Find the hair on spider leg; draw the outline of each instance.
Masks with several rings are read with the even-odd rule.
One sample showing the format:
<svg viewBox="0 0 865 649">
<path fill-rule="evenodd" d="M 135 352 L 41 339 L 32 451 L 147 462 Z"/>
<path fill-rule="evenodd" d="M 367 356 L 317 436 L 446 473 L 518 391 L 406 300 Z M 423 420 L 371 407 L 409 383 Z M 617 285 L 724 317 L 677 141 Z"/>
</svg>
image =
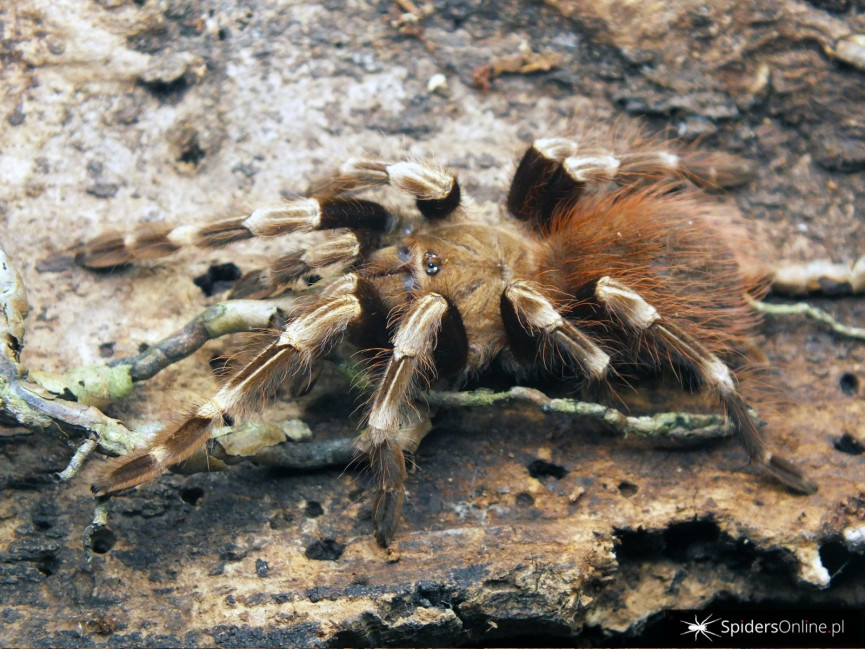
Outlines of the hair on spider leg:
<svg viewBox="0 0 865 649">
<path fill-rule="evenodd" d="M 320 365 L 314 364 L 307 368 L 300 368 L 295 371 L 289 371 L 287 367 L 271 372 L 262 384 L 254 388 L 251 395 L 245 399 L 244 404 L 238 411 L 237 416 L 243 418 L 247 412 L 260 412 L 262 406 L 278 397 L 297 398 L 303 397 L 311 391 L 318 380 L 321 369 Z M 211 360 L 211 368 L 216 363 L 214 373 L 221 384 L 225 383 L 241 369 L 248 365 L 267 348 L 277 343 L 282 333 L 282 328 L 271 326 L 256 331 L 246 332 L 241 336 L 242 342 L 240 348 L 233 353 L 218 355 Z"/>
<path fill-rule="evenodd" d="M 752 461 L 775 480 L 801 493 L 812 493 L 817 486 L 790 462 L 773 453 L 743 393 L 737 351 L 746 346 L 756 320 L 742 295 L 759 294 L 765 284 L 747 266 L 748 238 L 723 205 L 701 190 L 737 182 L 748 169 L 730 156 L 707 154 L 630 129 L 575 138 L 536 139 L 517 165 L 506 201 L 507 211 L 492 217 L 474 204 L 450 170 L 417 160 L 354 159 L 343 165 L 332 189 L 262 207 L 203 226 L 180 226 L 143 236 L 129 235 L 104 241 L 104 260 L 131 259 L 177 246 L 213 247 L 240 240 L 318 232 L 320 242 L 304 251 L 290 251 L 254 278 L 253 292 L 280 291 L 290 282 L 318 273 L 320 289 L 297 307 L 250 359 L 230 374 L 211 399 L 187 412 L 186 418 L 159 436 L 151 447 L 114 464 L 98 484 L 109 493 L 152 479 L 168 462 L 185 458 L 206 441 L 213 426 L 268 397 L 276 386 L 308 380 L 316 364 L 338 344 L 354 345 L 368 362 L 362 383 L 370 387 L 357 446 L 368 462 L 374 484 L 373 533 L 383 547 L 395 539 L 408 475 L 406 465 L 426 432 L 405 432 L 424 417 L 423 393 L 430 385 L 461 386 L 495 364 L 518 378 L 538 373 L 570 377 L 615 389 L 624 383 L 636 393 L 644 373 L 665 370 L 683 390 L 699 386 L 726 411 Z M 414 200 L 414 228 L 404 232 L 390 231 L 394 215 L 381 205 L 349 194 L 378 187 L 396 189 Z"/>
<path fill-rule="evenodd" d="M 375 483 L 376 475 L 366 452 L 359 445 L 355 444 L 355 453 L 350 461 L 340 473 L 341 477 L 351 471 L 355 473 L 360 484 L 367 484 L 356 498 L 350 500 L 350 504 L 356 504 L 370 497 L 376 490 Z M 418 463 L 415 451 L 406 450 L 403 455 L 406 463 L 406 471 L 411 475 L 423 470 L 422 466 Z"/>
</svg>

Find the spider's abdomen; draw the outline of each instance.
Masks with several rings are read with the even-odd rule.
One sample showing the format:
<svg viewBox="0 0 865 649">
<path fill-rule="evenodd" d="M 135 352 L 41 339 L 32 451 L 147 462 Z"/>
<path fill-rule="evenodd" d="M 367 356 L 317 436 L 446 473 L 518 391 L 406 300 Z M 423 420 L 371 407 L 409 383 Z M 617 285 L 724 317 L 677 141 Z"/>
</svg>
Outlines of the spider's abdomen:
<svg viewBox="0 0 865 649">
<path fill-rule="evenodd" d="M 739 346 L 755 321 L 741 296 L 751 288 L 740 270 L 739 257 L 743 240 L 721 205 L 696 192 L 630 191 L 621 190 L 613 194 L 585 199 L 559 212 L 551 222 L 545 237 L 547 247 L 541 262 L 547 278 L 562 292 L 584 302 L 584 310 L 593 310 L 592 298 L 597 280 L 608 276 L 631 287 L 670 319 L 707 341 L 707 346 L 715 353 L 725 353 Z"/>
</svg>

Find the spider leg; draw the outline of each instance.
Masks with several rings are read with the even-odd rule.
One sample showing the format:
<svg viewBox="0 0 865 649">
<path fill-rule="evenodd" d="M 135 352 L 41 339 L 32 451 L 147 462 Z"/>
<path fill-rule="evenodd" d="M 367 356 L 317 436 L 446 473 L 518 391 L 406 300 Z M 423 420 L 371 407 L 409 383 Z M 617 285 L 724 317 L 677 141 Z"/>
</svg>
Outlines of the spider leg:
<svg viewBox="0 0 865 649">
<path fill-rule="evenodd" d="M 362 258 L 362 245 L 357 233 L 346 229 L 320 243 L 303 250 L 298 250 L 278 258 L 266 268 L 245 273 L 232 288 L 229 297 L 233 299 L 267 297 L 278 293 L 301 279 L 326 268 L 332 272 L 344 272 Z"/>
<path fill-rule="evenodd" d="M 446 169 L 428 162 L 408 161 L 389 163 L 383 161 L 364 159 L 351 159 L 344 164 L 335 182 L 342 191 L 353 191 L 386 185 L 394 187 L 415 197 L 417 208 L 425 218 L 435 220 L 447 217 L 457 211 L 463 200 L 459 183 L 454 175 Z"/>
<path fill-rule="evenodd" d="M 675 323 L 667 319 L 628 286 L 609 277 L 603 277 L 596 283 L 595 296 L 614 318 L 632 332 L 646 337 L 650 344 L 667 351 L 673 359 L 693 368 L 706 387 L 718 395 L 723 406 L 737 429 L 740 441 L 753 461 L 763 466 L 766 471 L 782 483 L 799 492 L 809 494 L 817 491 L 817 486 L 803 472 L 788 461 L 770 452 L 745 399 L 738 392 L 734 374 L 725 363 L 690 334 Z"/>
<path fill-rule="evenodd" d="M 376 318 L 379 305 L 367 297 L 375 294 L 364 280 L 354 275 L 348 275 L 332 285 L 316 300 L 285 325 L 278 337 L 228 380 L 214 396 L 190 412 L 179 425 L 167 429 L 153 440 L 149 447 L 114 461 L 93 487 L 94 491 L 113 493 L 136 486 L 157 476 L 167 467 L 187 459 L 207 440 L 214 425 L 233 422 L 235 413 L 246 405 L 265 394 L 269 388 L 286 379 L 305 375 L 314 360 L 323 354 L 351 328 L 360 325 L 367 317 Z"/>
<path fill-rule="evenodd" d="M 535 226 L 542 226 L 551 218 L 556 206 L 570 195 L 572 199 L 577 199 L 582 192 L 566 176 L 562 166 L 563 161 L 569 157 L 576 155 L 579 146 L 576 142 L 562 138 L 546 138 L 536 140 L 523 156 L 513 177 L 507 199 L 507 205 L 509 212 L 519 219 L 531 222 Z"/>
<path fill-rule="evenodd" d="M 621 185 L 641 185 L 666 181 L 686 179 L 698 186 L 710 189 L 716 189 L 733 187 L 748 181 L 755 173 L 754 163 L 734 155 L 718 152 L 711 152 L 696 150 L 674 150 L 672 146 L 665 149 L 652 149 L 640 150 L 618 156 L 621 162 L 620 172 L 615 180 Z"/>
<path fill-rule="evenodd" d="M 172 226 L 168 225 L 150 226 L 125 234 L 108 232 L 82 245 L 76 255 L 76 263 L 91 269 L 108 268 L 169 255 L 186 246 L 215 248 L 256 237 L 273 237 L 295 232 L 305 232 L 342 228 L 363 229 L 381 232 L 389 230 L 392 220 L 385 208 L 375 202 L 350 198 L 335 197 L 331 198 L 304 198 L 259 207 L 248 215 L 224 219 L 199 225 Z"/>
<path fill-rule="evenodd" d="M 358 443 L 359 450 L 367 455 L 377 482 L 373 518 L 376 540 L 385 548 L 393 538 L 404 499 L 406 473 L 405 460 L 399 438 L 401 425 L 407 422 L 406 410 L 410 408 L 419 377 L 432 378 L 435 362 L 434 356 L 439 332 L 445 322 L 449 312 L 455 313 L 456 309 L 441 294 L 429 293 L 420 297 L 411 304 L 401 319 L 393 339 L 393 350 L 385 368 L 383 376 L 373 396 L 367 427 Z"/>
<path fill-rule="evenodd" d="M 754 172 L 751 163 L 740 158 L 722 153 L 678 152 L 662 141 L 655 147 L 651 141 L 635 151 L 627 154 L 616 154 L 602 147 L 583 147 L 577 142 L 562 138 L 537 139 L 524 155 L 513 178 L 507 201 L 508 210 L 519 219 L 528 221 L 537 227 L 548 224 L 561 208 L 572 205 L 586 193 L 613 183 L 612 187 L 633 186 L 688 180 L 705 187 L 729 187 L 743 182 Z"/>
<path fill-rule="evenodd" d="M 512 350 L 520 361 L 534 363 L 539 351 L 545 363 L 549 360 L 549 351 L 556 351 L 566 363 L 576 365 L 586 377 L 594 381 L 600 381 L 606 376 L 610 358 L 592 339 L 563 317 L 538 286 L 526 281 L 515 281 L 506 288 L 501 298 L 501 312 Z"/>
</svg>

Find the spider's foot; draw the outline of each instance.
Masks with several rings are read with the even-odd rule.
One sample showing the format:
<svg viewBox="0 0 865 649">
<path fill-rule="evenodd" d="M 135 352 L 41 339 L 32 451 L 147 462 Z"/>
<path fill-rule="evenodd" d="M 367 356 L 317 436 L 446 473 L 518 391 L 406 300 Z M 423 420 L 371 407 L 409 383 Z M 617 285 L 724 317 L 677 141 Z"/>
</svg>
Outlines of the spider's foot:
<svg viewBox="0 0 865 649">
<path fill-rule="evenodd" d="M 395 439 L 380 429 L 372 427 L 366 430 L 359 444 L 359 448 L 367 454 L 372 469 L 376 477 L 377 487 L 373 511 L 374 533 L 379 544 L 386 548 L 394 538 L 404 499 L 406 474 L 404 454 Z"/>
<path fill-rule="evenodd" d="M 773 454 L 765 464 L 767 472 L 775 478 L 793 490 L 806 495 L 810 495 L 818 492 L 818 485 L 809 478 L 797 467 L 788 461 Z"/>
<path fill-rule="evenodd" d="M 404 490 L 400 488 L 395 490 L 380 490 L 376 497 L 373 516 L 374 532 L 377 541 L 381 547 L 388 547 L 394 538 L 404 498 Z"/>
</svg>

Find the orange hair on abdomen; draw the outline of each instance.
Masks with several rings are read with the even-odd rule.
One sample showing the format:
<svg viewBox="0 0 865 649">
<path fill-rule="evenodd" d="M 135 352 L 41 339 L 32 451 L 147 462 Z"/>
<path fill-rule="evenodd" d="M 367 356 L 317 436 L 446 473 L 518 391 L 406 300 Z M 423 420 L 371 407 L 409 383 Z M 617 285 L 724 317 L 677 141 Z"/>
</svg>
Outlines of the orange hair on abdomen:
<svg viewBox="0 0 865 649">
<path fill-rule="evenodd" d="M 736 212 L 709 200 L 700 192 L 656 186 L 636 192 L 631 188 L 610 193 L 583 197 L 554 216 L 543 239 L 546 244 L 541 281 L 554 286 L 566 295 L 582 298 L 601 277 L 610 276 L 635 290 L 664 317 L 679 325 L 704 342 L 713 352 L 723 355 L 741 347 L 758 319 L 743 298 L 745 292 L 760 294 L 764 289 L 759 281 L 744 278 L 740 261 L 758 247 L 736 222 Z"/>
</svg>

